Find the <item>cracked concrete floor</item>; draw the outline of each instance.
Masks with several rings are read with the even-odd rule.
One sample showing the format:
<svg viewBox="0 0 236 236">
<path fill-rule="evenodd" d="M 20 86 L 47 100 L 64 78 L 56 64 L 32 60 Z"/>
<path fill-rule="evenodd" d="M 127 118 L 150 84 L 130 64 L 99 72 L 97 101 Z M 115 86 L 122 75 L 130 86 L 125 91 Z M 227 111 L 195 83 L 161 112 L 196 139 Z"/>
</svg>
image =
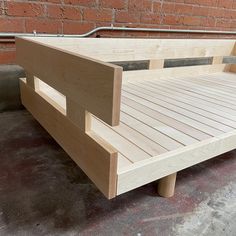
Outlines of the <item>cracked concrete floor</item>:
<svg viewBox="0 0 236 236">
<path fill-rule="evenodd" d="M 106 235 L 110 236 L 123 235 L 145 235 L 170 236 L 174 235 L 188 236 L 197 235 L 236 236 L 236 150 L 185 170 L 178 174 L 175 198 L 167 199 L 158 197 L 156 193 L 156 184 L 152 183 L 122 195 L 110 201 L 106 200 L 86 176 L 33 118 L 26 110 L 0 113 L 0 235 L 18 235 L 22 236 L 29 235 L 61 235 L 65 236 L 80 235 Z"/>
</svg>

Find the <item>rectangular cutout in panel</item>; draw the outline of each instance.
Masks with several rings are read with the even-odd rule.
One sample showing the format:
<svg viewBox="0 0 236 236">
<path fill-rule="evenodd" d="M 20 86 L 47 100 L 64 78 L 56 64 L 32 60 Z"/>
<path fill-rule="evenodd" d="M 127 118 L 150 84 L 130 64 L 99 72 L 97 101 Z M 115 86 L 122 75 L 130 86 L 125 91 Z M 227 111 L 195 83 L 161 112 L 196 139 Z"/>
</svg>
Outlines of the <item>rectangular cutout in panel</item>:
<svg viewBox="0 0 236 236">
<path fill-rule="evenodd" d="M 148 69 L 149 63 L 149 61 L 147 60 L 144 60 L 140 61 L 127 61 L 113 62 L 110 63 L 123 67 L 123 71 L 127 71 L 140 70 L 144 70 Z"/>
<path fill-rule="evenodd" d="M 164 64 L 164 68 L 177 67 L 193 66 L 204 65 L 208 65 L 212 64 L 213 60 L 213 57 L 200 57 L 198 58 L 187 58 L 169 59 L 165 59 Z"/>
<path fill-rule="evenodd" d="M 225 56 L 223 59 L 223 63 L 226 64 L 236 64 L 236 56 Z"/>
<path fill-rule="evenodd" d="M 49 102 L 52 105 L 65 115 L 66 113 L 66 97 L 61 93 L 56 90 L 43 81 L 36 77 L 34 77 L 35 83 L 37 83 L 37 88 L 36 92 Z"/>
</svg>

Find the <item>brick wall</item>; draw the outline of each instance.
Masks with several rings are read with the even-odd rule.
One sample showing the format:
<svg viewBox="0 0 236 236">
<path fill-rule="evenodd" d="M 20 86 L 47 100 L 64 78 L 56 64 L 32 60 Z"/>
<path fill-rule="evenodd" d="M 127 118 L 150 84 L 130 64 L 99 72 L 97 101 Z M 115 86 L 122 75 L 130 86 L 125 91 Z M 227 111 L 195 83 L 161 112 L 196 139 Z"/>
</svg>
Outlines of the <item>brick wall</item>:
<svg viewBox="0 0 236 236">
<path fill-rule="evenodd" d="M 196 29 L 219 30 L 236 30 L 236 0 L 40 0 L 36 1 L 8 0 L 0 0 L 0 32 L 31 32 L 34 30 L 41 33 L 80 34 L 99 26 L 107 26 L 112 23 L 116 26 L 139 27 L 175 28 L 180 29 Z M 146 33 L 142 32 L 138 33 L 116 32 L 98 32 L 101 37 L 117 36 L 128 37 L 203 37 L 208 37 L 210 35 L 168 34 Z M 0 64 L 14 62 L 15 53 L 14 52 L 14 43 L 3 40 L 0 43 Z M 222 35 L 212 35 L 210 37 L 227 37 Z"/>
</svg>

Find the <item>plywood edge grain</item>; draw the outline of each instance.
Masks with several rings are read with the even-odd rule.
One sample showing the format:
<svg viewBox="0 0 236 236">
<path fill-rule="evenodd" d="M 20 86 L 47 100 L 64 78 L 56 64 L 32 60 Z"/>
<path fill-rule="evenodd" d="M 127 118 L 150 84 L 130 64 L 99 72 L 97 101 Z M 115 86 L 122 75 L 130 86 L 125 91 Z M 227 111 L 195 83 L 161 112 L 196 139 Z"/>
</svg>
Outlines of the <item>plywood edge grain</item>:
<svg viewBox="0 0 236 236">
<path fill-rule="evenodd" d="M 117 163 L 118 155 L 115 149 L 96 134 L 91 131 L 84 133 L 63 114 L 45 100 L 24 82 L 20 80 L 21 95 L 22 103 L 32 114 L 39 122 L 52 136 L 88 176 L 105 196 L 110 199 L 116 196 L 117 168 Z"/>
</svg>

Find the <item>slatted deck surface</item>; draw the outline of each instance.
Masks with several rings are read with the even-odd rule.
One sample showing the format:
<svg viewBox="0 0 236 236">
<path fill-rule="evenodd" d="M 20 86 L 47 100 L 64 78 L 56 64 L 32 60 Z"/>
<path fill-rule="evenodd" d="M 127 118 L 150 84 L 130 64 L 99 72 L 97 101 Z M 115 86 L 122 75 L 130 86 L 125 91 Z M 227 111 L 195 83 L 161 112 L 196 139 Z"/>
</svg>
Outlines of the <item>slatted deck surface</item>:
<svg viewBox="0 0 236 236">
<path fill-rule="evenodd" d="M 175 150 L 184 146 L 189 145 L 218 136 L 236 129 L 236 75 L 232 73 L 228 73 L 222 72 L 203 76 L 184 78 L 177 78 L 155 79 L 141 82 L 125 83 L 122 88 L 121 121 L 120 126 L 114 127 L 110 127 L 94 117 L 92 121 L 92 129 L 100 135 L 104 139 L 115 147 L 119 153 L 119 170 L 139 161 L 162 154 L 166 152 Z"/>
</svg>

